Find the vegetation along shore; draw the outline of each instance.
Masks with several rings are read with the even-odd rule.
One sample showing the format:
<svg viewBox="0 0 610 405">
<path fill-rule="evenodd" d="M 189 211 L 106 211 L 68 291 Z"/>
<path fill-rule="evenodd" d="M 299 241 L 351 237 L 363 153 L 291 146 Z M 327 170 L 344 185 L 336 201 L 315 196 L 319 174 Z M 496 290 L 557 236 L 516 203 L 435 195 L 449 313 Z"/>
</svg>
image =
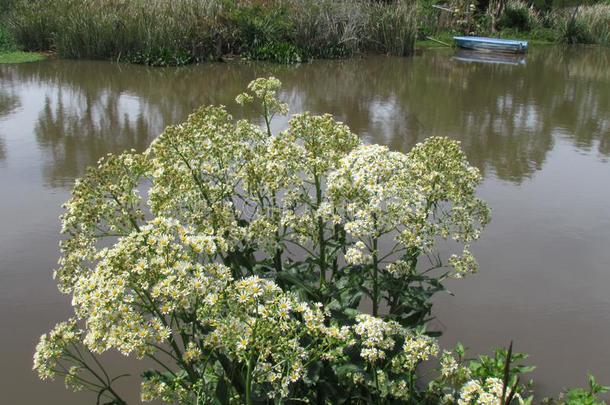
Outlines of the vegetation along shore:
<svg viewBox="0 0 610 405">
<path fill-rule="evenodd" d="M 416 45 L 438 44 L 431 37 L 446 42 L 455 34 L 488 35 L 507 37 L 517 36 L 539 42 L 610 44 L 610 3 L 580 5 L 537 0 L 532 2 L 517 0 L 472 1 L 466 0 L 400 0 L 384 2 L 357 0 L 163 0 L 90 0 L 86 1 L 66 0 L 43 1 L 37 0 L 4 0 L 1 4 L 1 39 L 9 38 L 11 51 L 52 52 L 63 58 L 78 58 L 112 60 L 159 66 L 181 65 L 217 60 L 230 55 L 256 60 L 267 60 L 282 63 L 296 63 L 317 58 L 339 58 L 368 53 L 377 53 L 403 56 L 413 53 Z"/>
</svg>

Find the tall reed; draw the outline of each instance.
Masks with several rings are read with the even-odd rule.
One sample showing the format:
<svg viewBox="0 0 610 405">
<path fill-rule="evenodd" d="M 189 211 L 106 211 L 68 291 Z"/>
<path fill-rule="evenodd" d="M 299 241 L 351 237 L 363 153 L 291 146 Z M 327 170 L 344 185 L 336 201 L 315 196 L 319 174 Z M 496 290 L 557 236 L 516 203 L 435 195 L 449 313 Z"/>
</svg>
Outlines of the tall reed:
<svg viewBox="0 0 610 405">
<path fill-rule="evenodd" d="M 415 0 L 397 0 L 390 6 L 381 2 L 375 2 L 369 3 L 369 33 L 372 43 L 371 47 L 376 50 L 385 53 L 402 56 L 412 53 L 417 33 L 417 5 Z"/>
<path fill-rule="evenodd" d="M 218 58 L 223 54 L 260 55 L 281 59 L 276 53 L 285 51 L 308 57 L 330 57 L 345 56 L 361 52 L 380 52 L 404 55 L 412 52 L 416 33 L 417 7 L 413 0 L 400 0 L 394 3 L 372 3 L 364 0 L 92 0 L 18 0 L 8 17 L 8 25 L 18 41 L 28 50 L 54 50 L 64 58 L 120 59 L 149 64 L 180 64 Z"/>
<path fill-rule="evenodd" d="M 576 8 L 567 8 L 556 10 L 551 12 L 554 27 L 558 34 L 559 39 L 563 42 L 572 44 L 576 43 L 595 44 L 610 46 L 610 4 L 599 4 L 584 6 L 580 6 Z"/>
<path fill-rule="evenodd" d="M 183 0 L 175 1 L 153 0 L 133 0 L 123 1 L 101 0 L 74 0 L 32 1 L 22 0 L 13 9 L 9 17 L 8 22 L 16 37 L 29 50 L 55 50 L 61 57 L 102 59 L 113 58 L 131 58 L 169 50 L 173 55 L 185 54 L 194 59 L 202 59 L 214 54 L 215 17 L 216 7 L 212 1 Z"/>
</svg>

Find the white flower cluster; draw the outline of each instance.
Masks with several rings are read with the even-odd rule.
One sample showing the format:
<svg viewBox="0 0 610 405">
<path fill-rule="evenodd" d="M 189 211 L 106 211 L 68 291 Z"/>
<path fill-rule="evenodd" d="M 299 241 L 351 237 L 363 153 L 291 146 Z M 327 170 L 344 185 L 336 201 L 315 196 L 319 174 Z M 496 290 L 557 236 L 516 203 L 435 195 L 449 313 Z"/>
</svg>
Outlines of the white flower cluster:
<svg viewBox="0 0 610 405">
<path fill-rule="evenodd" d="M 459 398 L 456 405 L 500 405 L 504 403 L 502 400 L 503 390 L 503 382 L 498 378 L 490 378 L 485 379 L 483 382 L 478 380 L 471 380 L 465 383 L 461 389 L 459 394 Z M 520 395 L 516 393 L 515 397 L 520 404 L 524 404 Z"/>
<path fill-rule="evenodd" d="M 419 332 L 402 327 L 396 322 L 383 320 L 363 313 L 357 316 L 356 323 L 353 327 L 355 345 L 360 348 L 360 355 L 364 360 L 373 375 L 373 381 L 365 379 L 361 372 L 350 375 L 355 384 L 367 384 L 373 386 L 380 396 L 408 399 L 411 394 L 408 389 L 407 383 L 408 377 L 413 375 L 418 365 L 437 355 L 438 347 L 436 340 Z"/>
<path fill-rule="evenodd" d="M 51 379 L 55 377 L 58 371 L 59 361 L 66 352 L 69 346 L 79 340 L 81 332 L 77 329 L 76 322 L 73 318 L 68 321 L 59 323 L 48 333 L 42 336 L 36 348 L 36 352 L 34 358 L 34 364 L 33 368 L 37 371 L 41 379 Z"/>
<path fill-rule="evenodd" d="M 395 345 L 395 335 L 399 334 L 402 328 L 395 322 L 386 322 L 379 318 L 366 314 L 362 314 L 357 316 L 357 322 L 354 328 L 354 333 L 360 337 L 362 348 L 360 354 L 364 359 L 370 363 L 374 363 L 386 357 L 386 351 L 393 349 Z"/>
</svg>

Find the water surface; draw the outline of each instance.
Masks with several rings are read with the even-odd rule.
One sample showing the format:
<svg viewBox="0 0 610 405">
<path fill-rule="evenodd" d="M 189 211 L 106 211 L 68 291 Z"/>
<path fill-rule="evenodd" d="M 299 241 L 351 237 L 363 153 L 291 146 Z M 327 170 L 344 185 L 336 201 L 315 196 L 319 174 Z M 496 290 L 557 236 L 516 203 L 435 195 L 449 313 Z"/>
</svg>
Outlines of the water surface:
<svg viewBox="0 0 610 405">
<path fill-rule="evenodd" d="M 341 61 L 320 61 L 299 66 L 238 63 L 212 64 L 173 69 L 156 69 L 102 62 L 54 61 L 0 67 L 0 356 L 0 388 L 4 402 L 14 404 L 91 404 L 89 395 L 66 393 L 61 383 L 41 383 L 31 370 L 31 355 L 39 336 L 70 314 L 69 299 L 57 292 L 51 273 L 57 259 L 60 204 L 67 199 L 75 178 L 105 153 L 144 149 L 166 125 L 182 121 L 197 106 L 210 103 L 225 104 L 237 116 L 252 116 L 252 112 L 240 110 L 232 100 L 252 78 L 272 74 L 284 81 L 283 97 L 294 111 L 331 112 L 367 141 L 385 144 L 396 150 L 408 151 L 415 143 L 435 134 L 459 139 L 471 162 L 482 170 L 485 179 L 479 193 L 492 206 L 493 220 L 474 250 L 480 262 L 480 274 L 448 285 L 455 295 L 437 298 L 435 327 L 444 330 L 443 345 L 460 341 L 478 353 L 514 340 L 517 350 L 531 353 L 538 385 L 544 393 L 556 392 L 563 386 L 584 383 L 587 371 L 598 375 L 602 382 L 610 383 L 610 215 L 610 50 L 599 48 L 550 48 L 533 49 L 524 62 L 502 64 L 471 62 L 452 51 L 434 51 L 412 58 L 373 57 Z M 109 361 L 122 368 L 121 359 L 113 357 Z M 139 371 L 130 363 L 126 365 L 135 376 Z M 137 393 L 133 388 L 127 396 L 135 401 Z"/>
</svg>

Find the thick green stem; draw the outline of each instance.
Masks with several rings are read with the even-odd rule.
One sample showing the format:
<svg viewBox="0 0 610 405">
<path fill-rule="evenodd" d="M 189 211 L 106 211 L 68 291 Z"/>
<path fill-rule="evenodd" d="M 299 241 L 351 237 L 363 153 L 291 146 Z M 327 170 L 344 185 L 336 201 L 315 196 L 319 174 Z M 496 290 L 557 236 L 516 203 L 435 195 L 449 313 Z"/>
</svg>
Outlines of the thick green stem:
<svg viewBox="0 0 610 405">
<path fill-rule="evenodd" d="M 252 393 L 251 395 L 252 387 L 252 377 L 253 361 L 251 356 L 248 360 L 247 368 L 246 381 L 245 394 L 246 404 L 248 405 L 252 405 Z"/>
<path fill-rule="evenodd" d="M 272 135 L 271 129 L 270 125 L 271 119 L 269 115 L 268 106 L 267 108 L 267 104 L 263 99 L 263 114 L 265 121 L 267 132 L 268 136 L 271 137 Z"/>
<path fill-rule="evenodd" d="M 327 266 L 326 259 L 326 241 L 324 237 L 324 222 L 322 217 L 319 214 L 317 219 L 318 225 L 318 233 L 319 255 L 320 277 L 320 289 L 323 287 L 326 281 L 326 270 Z M 316 190 L 316 208 L 319 208 L 322 202 L 322 193 L 320 181 L 318 176 L 314 173 L 314 182 Z"/>
<path fill-rule="evenodd" d="M 375 233 L 373 237 L 373 250 L 372 254 L 373 262 L 373 295 L 372 299 L 373 303 L 373 316 L 378 316 L 379 302 L 379 282 L 378 278 L 379 274 L 378 244 L 377 225 L 377 217 L 374 213 L 373 216 Z"/>
<path fill-rule="evenodd" d="M 380 395 L 379 394 L 380 391 L 379 386 L 379 382 L 376 367 L 373 367 L 374 380 L 376 388 L 376 392 L 374 395 L 375 399 L 375 403 L 378 404 Z"/>
<path fill-rule="evenodd" d="M 373 304 L 373 316 L 378 316 L 379 300 L 379 281 L 378 279 L 379 265 L 377 252 L 378 248 L 378 239 L 374 237 L 373 242 L 373 250 L 372 254 L 373 260 L 373 294 L 372 298 Z"/>
<path fill-rule="evenodd" d="M 254 358 L 255 354 L 254 347 L 256 342 L 257 334 L 257 329 L 258 323 L 256 320 L 252 329 L 252 337 L 251 342 L 252 346 L 249 350 L 247 366 L 246 378 L 245 387 L 245 397 L 246 405 L 253 405 L 252 392 L 252 376 L 254 365 Z M 258 309 L 256 314 L 258 317 Z"/>
</svg>

